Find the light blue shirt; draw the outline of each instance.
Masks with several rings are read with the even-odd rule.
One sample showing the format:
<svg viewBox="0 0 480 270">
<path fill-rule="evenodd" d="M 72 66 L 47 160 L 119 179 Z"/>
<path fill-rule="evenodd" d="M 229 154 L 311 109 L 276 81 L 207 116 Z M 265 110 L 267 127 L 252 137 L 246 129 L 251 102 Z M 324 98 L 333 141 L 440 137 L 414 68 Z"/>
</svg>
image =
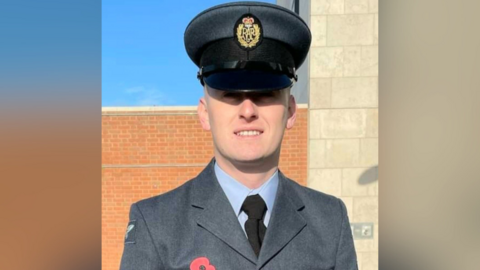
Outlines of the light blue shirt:
<svg viewBox="0 0 480 270">
<path fill-rule="evenodd" d="M 240 209 L 247 196 L 259 194 L 265 202 L 267 207 L 267 210 L 263 221 L 265 226 L 267 227 L 270 219 L 274 204 L 278 185 L 278 169 L 261 187 L 254 189 L 250 189 L 230 176 L 219 167 L 217 163 L 215 163 L 215 173 L 220 185 L 225 193 L 236 215 L 243 230 L 245 231 L 244 225 L 248 218 L 247 214 Z"/>
</svg>

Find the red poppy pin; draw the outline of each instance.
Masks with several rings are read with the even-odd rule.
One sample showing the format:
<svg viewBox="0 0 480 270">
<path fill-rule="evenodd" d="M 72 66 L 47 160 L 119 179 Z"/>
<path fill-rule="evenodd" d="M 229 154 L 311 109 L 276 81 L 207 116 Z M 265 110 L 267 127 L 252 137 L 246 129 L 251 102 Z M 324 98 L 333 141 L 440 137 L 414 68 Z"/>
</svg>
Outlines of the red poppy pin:
<svg viewBox="0 0 480 270">
<path fill-rule="evenodd" d="M 212 265 L 210 265 L 209 259 L 205 257 L 198 257 L 191 262 L 190 266 L 190 270 L 215 270 L 215 267 Z"/>
</svg>

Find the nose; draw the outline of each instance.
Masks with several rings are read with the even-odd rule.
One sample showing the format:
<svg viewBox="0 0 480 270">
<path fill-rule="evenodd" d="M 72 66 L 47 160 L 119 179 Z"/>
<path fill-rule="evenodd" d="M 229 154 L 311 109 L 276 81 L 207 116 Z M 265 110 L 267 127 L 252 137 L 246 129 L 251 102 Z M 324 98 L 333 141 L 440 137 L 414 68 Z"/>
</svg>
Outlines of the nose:
<svg viewBox="0 0 480 270">
<path fill-rule="evenodd" d="M 241 118 L 243 118 L 247 120 L 247 121 L 251 121 L 258 118 L 258 113 L 256 104 L 250 99 L 249 98 L 245 98 L 240 105 L 239 116 Z"/>
</svg>

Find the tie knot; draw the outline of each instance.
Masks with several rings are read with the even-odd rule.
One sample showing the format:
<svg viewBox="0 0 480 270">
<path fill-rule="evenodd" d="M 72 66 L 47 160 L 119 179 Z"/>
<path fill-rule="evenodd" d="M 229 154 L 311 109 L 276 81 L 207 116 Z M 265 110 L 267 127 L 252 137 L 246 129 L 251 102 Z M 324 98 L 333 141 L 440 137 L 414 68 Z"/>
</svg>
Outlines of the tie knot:
<svg viewBox="0 0 480 270">
<path fill-rule="evenodd" d="M 248 196 L 244 202 L 242 206 L 242 210 L 248 215 L 249 219 L 255 219 L 260 220 L 262 219 L 264 214 L 267 209 L 266 205 L 264 201 L 261 197 L 260 195 L 256 194 L 257 195 Z"/>
</svg>

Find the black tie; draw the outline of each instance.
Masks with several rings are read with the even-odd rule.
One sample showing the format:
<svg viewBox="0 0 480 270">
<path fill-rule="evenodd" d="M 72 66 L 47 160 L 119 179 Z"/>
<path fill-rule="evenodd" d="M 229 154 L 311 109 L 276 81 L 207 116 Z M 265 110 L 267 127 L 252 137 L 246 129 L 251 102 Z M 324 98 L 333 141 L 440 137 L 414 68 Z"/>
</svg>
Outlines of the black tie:
<svg viewBox="0 0 480 270">
<path fill-rule="evenodd" d="M 242 210 L 248 215 L 248 219 L 245 223 L 245 230 L 249 241 L 255 253 L 258 257 L 263 240 L 266 232 L 266 228 L 262 220 L 267 209 L 266 205 L 262 198 L 258 194 L 256 195 L 248 196 L 244 202 L 242 206 Z"/>
</svg>

